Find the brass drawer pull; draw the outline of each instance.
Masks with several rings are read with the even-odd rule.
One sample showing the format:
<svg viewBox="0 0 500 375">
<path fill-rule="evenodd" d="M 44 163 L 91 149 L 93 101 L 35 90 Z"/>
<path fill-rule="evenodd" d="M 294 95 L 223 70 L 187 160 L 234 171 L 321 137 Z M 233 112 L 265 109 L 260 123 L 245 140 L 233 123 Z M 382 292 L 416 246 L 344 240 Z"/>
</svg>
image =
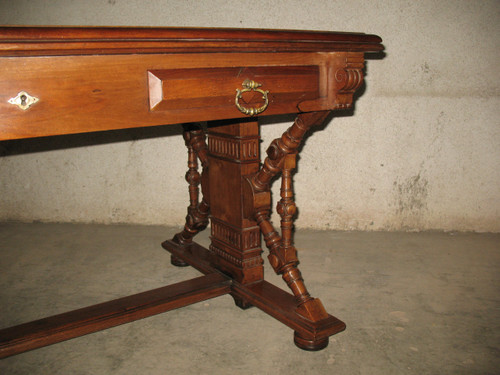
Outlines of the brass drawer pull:
<svg viewBox="0 0 500 375">
<path fill-rule="evenodd" d="M 17 94 L 17 96 L 9 99 L 8 102 L 11 104 L 17 105 L 20 109 L 25 110 L 26 110 L 33 104 L 39 101 L 39 99 L 30 95 L 26 92 L 22 91 Z"/>
<path fill-rule="evenodd" d="M 264 91 L 258 88 L 261 84 L 251 80 L 246 79 L 242 84 L 243 90 L 236 89 L 235 106 L 243 113 L 247 115 L 252 116 L 262 113 L 267 107 L 269 103 L 268 99 L 268 95 L 269 91 Z M 255 108 L 247 108 L 240 105 L 239 101 L 242 97 L 242 94 L 250 91 L 254 91 L 258 92 L 262 94 L 262 99 L 264 100 L 264 104 L 262 106 Z"/>
</svg>

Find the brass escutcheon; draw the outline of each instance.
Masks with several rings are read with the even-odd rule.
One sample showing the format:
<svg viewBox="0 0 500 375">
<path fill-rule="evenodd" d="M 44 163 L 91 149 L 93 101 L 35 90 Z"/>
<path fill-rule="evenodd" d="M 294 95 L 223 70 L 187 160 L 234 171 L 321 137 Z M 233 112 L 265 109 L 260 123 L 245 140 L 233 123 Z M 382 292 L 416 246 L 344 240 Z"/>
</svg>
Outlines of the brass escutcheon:
<svg viewBox="0 0 500 375">
<path fill-rule="evenodd" d="M 11 104 L 17 105 L 20 109 L 25 110 L 26 110 L 33 104 L 39 101 L 39 99 L 30 95 L 26 92 L 22 91 L 17 94 L 17 96 L 9 99 L 8 102 Z"/>
<path fill-rule="evenodd" d="M 258 88 L 263 85 L 252 80 L 246 79 L 242 84 L 243 90 L 236 89 L 235 104 L 239 111 L 247 115 L 252 116 L 262 113 L 268 106 L 269 102 L 268 99 L 268 95 L 269 91 L 264 91 Z M 239 100 L 242 96 L 242 94 L 250 91 L 254 91 L 258 92 L 262 94 L 262 99 L 264 100 L 264 104 L 262 106 L 255 108 L 247 108 L 240 105 Z"/>
</svg>

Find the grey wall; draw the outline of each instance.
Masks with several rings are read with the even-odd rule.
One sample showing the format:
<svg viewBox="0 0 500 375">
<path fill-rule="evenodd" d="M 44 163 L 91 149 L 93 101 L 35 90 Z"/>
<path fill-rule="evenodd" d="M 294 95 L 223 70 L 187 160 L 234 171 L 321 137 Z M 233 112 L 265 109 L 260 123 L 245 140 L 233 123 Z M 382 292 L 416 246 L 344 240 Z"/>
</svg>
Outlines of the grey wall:
<svg viewBox="0 0 500 375">
<path fill-rule="evenodd" d="M 263 0 L 229 2 L 225 0 L 199 1 L 120 1 L 50 1 L 2 0 L 0 4 L 0 24 L 202 26 L 309 29 L 368 32 L 381 35 L 387 53 L 384 59 L 367 61 L 367 86 L 356 104 L 354 116 L 340 116 L 308 138 L 301 155 L 295 181 L 300 214 L 296 224 L 300 227 L 371 230 L 455 230 L 500 231 L 500 104 L 499 95 L 500 1 L 438 0 L 407 1 Z M 178 127 L 159 130 L 160 137 L 152 138 L 151 132 L 138 131 L 120 132 L 118 141 L 109 144 L 107 134 L 29 142 L 0 143 L 0 220 L 32 220 L 112 223 L 179 224 L 184 218 L 188 195 L 183 178 L 185 170 L 185 152 Z M 290 124 L 288 119 L 261 127 L 265 146 Z"/>
</svg>

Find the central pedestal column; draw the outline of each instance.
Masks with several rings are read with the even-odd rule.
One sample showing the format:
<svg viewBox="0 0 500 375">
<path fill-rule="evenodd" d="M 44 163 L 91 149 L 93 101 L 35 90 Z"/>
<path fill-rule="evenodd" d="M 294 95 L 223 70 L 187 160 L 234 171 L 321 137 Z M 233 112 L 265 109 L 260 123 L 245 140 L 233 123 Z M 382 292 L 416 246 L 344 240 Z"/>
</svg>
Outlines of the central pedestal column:
<svg viewBox="0 0 500 375">
<path fill-rule="evenodd" d="M 215 255 L 214 260 L 216 268 L 231 276 L 235 280 L 244 285 L 250 284 L 263 280 L 263 266 L 260 229 L 255 221 L 244 218 L 243 211 L 244 194 L 243 187 L 243 177 L 254 174 L 259 170 L 260 160 L 259 144 L 260 140 L 258 123 L 254 121 L 247 121 L 242 119 L 237 122 L 208 123 L 209 176 L 211 235 L 211 242 L 210 249 Z M 239 298 L 235 298 L 237 305 L 243 308 L 250 306 Z"/>
</svg>

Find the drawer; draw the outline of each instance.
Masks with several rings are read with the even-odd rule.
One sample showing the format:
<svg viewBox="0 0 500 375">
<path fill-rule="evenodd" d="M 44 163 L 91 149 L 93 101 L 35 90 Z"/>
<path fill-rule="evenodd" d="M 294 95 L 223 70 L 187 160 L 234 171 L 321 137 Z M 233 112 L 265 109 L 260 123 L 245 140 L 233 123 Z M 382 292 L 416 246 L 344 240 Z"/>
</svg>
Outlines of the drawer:
<svg viewBox="0 0 500 375">
<path fill-rule="evenodd" d="M 295 113 L 301 111 L 298 107 L 300 103 L 316 103 L 318 98 L 327 94 L 324 55 L 315 54 L 299 56 L 290 54 L 214 54 L 197 59 L 190 55 L 100 56 L 67 56 L 0 58 L 0 140 L 108 130 L 247 117 L 256 113 L 244 113 L 245 110 L 263 110 L 262 115 Z M 39 99 L 28 108 L 22 109 L 10 102 L 22 91 Z M 322 110 L 326 108 L 320 104 L 307 110 Z M 244 88 L 243 82 L 253 82 L 254 87 Z M 237 98 L 238 89 L 241 95 Z"/>
<path fill-rule="evenodd" d="M 149 101 L 150 111 L 172 111 L 195 110 L 213 108 L 227 109 L 235 111 L 238 103 L 240 108 L 262 108 L 266 106 L 265 111 L 274 113 L 288 110 L 292 112 L 296 110 L 298 103 L 302 101 L 315 99 L 319 97 L 319 71 L 318 66 L 288 66 L 254 67 L 214 68 L 187 69 L 153 70 L 148 72 Z M 247 82 L 254 82 L 254 88 L 249 88 Z M 236 99 L 238 89 L 241 95 Z"/>
</svg>

